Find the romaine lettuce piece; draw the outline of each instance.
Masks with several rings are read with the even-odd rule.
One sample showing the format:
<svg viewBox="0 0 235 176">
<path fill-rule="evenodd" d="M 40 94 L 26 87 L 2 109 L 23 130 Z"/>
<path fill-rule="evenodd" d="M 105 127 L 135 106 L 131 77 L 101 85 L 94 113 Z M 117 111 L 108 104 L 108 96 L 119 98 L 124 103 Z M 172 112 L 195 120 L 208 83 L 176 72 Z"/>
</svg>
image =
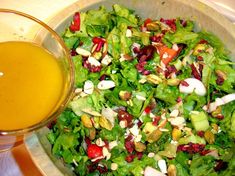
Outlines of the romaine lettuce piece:
<svg viewBox="0 0 235 176">
<path fill-rule="evenodd" d="M 75 86 L 78 87 L 82 87 L 84 82 L 87 80 L 88 74 L 88 70 L 83 67 L 82 62 L 82 57 L 80 55 L 76 55 L 78 56 L 74 56 L 73 59 L 72 57 L 75 68 Z"/>
<path fill-rule="evenodd" d="M 190 115 L 191 120 L 192 124 L 196 131 L 205 131 L 209 128 L 209 124 L 207 114 L 206 116 L 205 112 L 201 111 L 201 112 L 196 111 L 192 111 Z"/>
</svg>

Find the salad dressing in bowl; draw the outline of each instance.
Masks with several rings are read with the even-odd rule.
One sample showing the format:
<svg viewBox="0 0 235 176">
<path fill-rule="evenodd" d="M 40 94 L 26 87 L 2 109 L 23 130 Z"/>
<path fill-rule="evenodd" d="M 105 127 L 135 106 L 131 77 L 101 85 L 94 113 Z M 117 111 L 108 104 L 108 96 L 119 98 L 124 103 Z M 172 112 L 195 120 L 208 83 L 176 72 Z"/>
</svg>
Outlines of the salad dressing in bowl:
<svg viewBox="0 0 235 176">
<path fill-rule="evenodd" d="M 49 52 L 33 43 L 25 42 L 18 42 L 15 41 L 11 42 L 6 42 L 0 43 L 0 69 L 1 73 L 0 80 L 0 130 L 12 130 L 24 128 L 31 126 L 39 122 L 52 113 L 59 100 L 63 90 L 63 76 L 61 68 L 55 57 Z"/>
</svg>

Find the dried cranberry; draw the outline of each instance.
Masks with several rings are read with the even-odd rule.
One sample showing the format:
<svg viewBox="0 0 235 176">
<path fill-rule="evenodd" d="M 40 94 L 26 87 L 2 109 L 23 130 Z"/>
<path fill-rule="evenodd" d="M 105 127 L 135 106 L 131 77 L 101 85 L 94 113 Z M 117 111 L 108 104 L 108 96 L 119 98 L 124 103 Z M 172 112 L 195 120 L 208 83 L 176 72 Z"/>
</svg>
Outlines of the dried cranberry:
<svg viewBox="0 0 235 176">
<path fill-rule="evenodd" d="M 206 145 L 200 144 L 188 143 L 190 144 L 184 145 L 179 145 L 177 148 L 178 151 L 181 151 L 186 152 L 191 154 L 196 153 L 200 153 L 204 150 L 205 146 Z"/>
<path fill-rule="evenodd" d="M 95 36 L 92 40 L 93 43 L 96 44 L 103 43 L 104 45 L 105 41 L 103 38 L 96 37 Z"/>
<path fill-rule="evenodd" d="M 137 155 L 138 160 L 141 160 L 143 156 L 143 152 L 136 152 L 136 157 Z"/>
<path fill-rule="evenodd" d="M 177 71 L 174 65 L 167 65 L 167 67 L 165 68 L 167 68 L 164 72 L 166 78 L 167 78 L 173 73 L 177 72 Z"/>
<path fill-rule="evenodd" d="M 136 155 L 131 154 L 129 155 L 127 155 L 125 159 L 128 163 L 132 162 L 134 160 L 135 156 Z"/>
<path fill-rule="evenodd" d="M 221 114 L 219 114 L 215 117 L 220 120 L 224 119 L 224 116 Z"/>
<path fill-rule="evenodd" d="M 147 70 L 146 70 L 142 71 L 143 76 L 144 75 L 148 75 L 151 74 L 151 71 Z"/>
<path fill-rule="evenodd" d="M 195 78 L 199 80 L 201 80 L 201 76 L 194 64 L 191 64 L 190 66 L 192 70 L 192 74 L 194 77 Z"/>
<path fill-rule="evenodd" d="M 185 81 L 183 80 L 179 83 L 183 86 L 188 87 L 190 85 Z"/>
<path fill-rule="evenodd" d="M 134 145 L 133 141 L 126 141 L 125 139 L 125 147 L 128 152 L 128 153 L 132 153 L 134 150 Z"/>
<path fill-rule="evenodd" d="M 148 23 L 151 23 L 152 21 L 152 19 L 148 18 L 146 19 L 145 19 L 144 23 L 144 27 L 146 27 Z"/>
<path fill-rule="evenodd" d="M 126 150 L 129 152 L 127 153 L 132 153 L 134 150 L 134 145 L 133 138 L 130 134 L 125 140 L 125 145 L 124 143 Z"/>
<path fill-rule="evenodd" d="M 217 75 L 216 84 L 219 85 L 223 85 L 223 84 L 225 80 L 222 76 Z"/>
<path fill-rule="evenodd" d="M 184 27 L 188 26 L 187 25 L 187 21 L 185 20 L 180 20 L 181 25 Z"/>
<path fill-rule="evenodd" d="M 157 126 L 161 118 L 160 116 L 156 116 L 153 121 L 152 124 L 156 126 Z"/>
<path fill-rule="evenodd" d="M 80 13 L 78 12 L 76 12 L 73 18 L 73 22 L 72 23 L 69 27 L 69 29 L 73 32 L 79 31 L 80 29 Z"/>
<path fill-rule="evenodd" d="M 108 170 L 107 166 L 101 165 L 103 166 L 98 165 L 97 169 L 100 173 L 101 174 L 107 173 L 108 171 Z"/>
<path fill-rule="evenodd" d="M 200 75 L 202 75 L 203 67 L 202 63 L 201 65 L 200 63 L 199 66 L 198 70 Z"/>
<path fill-rule="evenodd" d="M 141 62 L 149 60 L 153 58 L 153 55 L 156 50 L 154 46 L 150 45 L 146 46 L 143 46 L 145 47 L 141 48 L 137 56 L 139 59 L 143 56 L 145 56 L 145 58 L 142 58 Z"/>
<path fill-rule="evenodd" d="M 178 97 L 176 101 L 179 103 L 180 102 L 182 102 L 182 98 L 180 97 Z M 187 81 L 186 83 L 188 84 Z"/>
<path fill-rule="evenodd" d="M 46 126 L 49 127 L 47 128 L 52 129 L 56 123 L 57 119 L 54 120 Z"/>
<path fill-rule="evenodd" d="M 103 43 L 101 42 L 99 43 L 98 43 L 96 48 L 95 51 L 98 52 L 100 51 L 103 45 Z"/>
<path fill-rule="evenodd" d="M 91 164 L 87 166 L 89 173 L 90 173 L 94 172 L 97 168 L 98 167 L 98 163 L 91 163 Z"/>
<path fill-rule="evenodd" d="M 197 60 L 202 61 L 203 61 L 203 57 L 201 56 L 197 56 Z"/>
<path fill-rule="evenodd" d="M 141 62 L 139 63 L 135 65 L 137 66 L 135 66 L 138 72 L 142 73 L 145 69 L 144 66 L 148 63 L 146 62 Z"/>
<path fill-rule="evenodd" d="M 200 153 L 200 155 L 204 156 L 211 152 L 211 150 L 202 150 Z"/>
<path fill-rule="evenodd" d="M 228 167 L 228 163 L 223 161 L 224 160 L 218 160 L 217 164 L 214 169 L 215 171 L 219 171 L 224 170 Z"/>
<path fill-rule="evenodd" d="M 102 74 L 99 80 L 101 80 L 99 81 L 106 80 L 107 76 L 108 75 L 103 74 L 103 76 Z"/>
<path fill-rule="evenodd" d="M 129 128 L 132 124 L 132 122 L 133 116 L 127 112 L 121 109 L 119 109 L 118 113 L 118 117 L 119 121 L 126 120 L 127 121 L 127 125 Z"/>
<path fill-rule="evenodd" d="M 176 31 L 176 24 L 175 23 L 176 19 L 165 19 L 162 18 L 161 17 L 160 22 L 164 23 L 170 27 L 173 31 Z"/>
<path fill-rule="evenodd" d="M 140 48 L 138 47 L 134 47 L 133 50 L 133 52 L 137 54 L 138 53 L 140 52 Z"/>
<path fill-rule="evenodd" d="M 146 114 L 150 114 L 151 113 L 151 109 L 148 105 L 144 110 L 144 111 Z"/>
<path fill-rule="evenodd" d="M 91 72 L 95 73 L 96 72 L 100 72 L 102 68 L 102 66 L 95 66 L 90 64 L 87 59 L 84 59 L 83 64 L 83 66 L 89 70 Z"/>
<path fill-rule="evenodd" d="M 71 49 L 70 51 L 70 55 L 73 56 L 74 56 L 78 55 L 75 49 Z"/>
<path fill-rule="evenodd" d="M 152 42 L 161 42 L 162 40 L 162 36 L 164 35 L 156 35 L 158 36 L 155 35 L 153 36 L 151 36 L 150 39 Z"/>
<path fill-rule="evenodd" d="M 197 134 L 198 136 L 203 137 L 204 135 L 204 131 L 198 131 Z"/>
<path fill-rule="evenodd" d="M 144 123 L 139 120 L 137 124 L 138 127 L 140 128 L 143 124 Z"/>
<path fill-rule="evenodd" d="M 87 145 L 91 145 L 91 140 L 87 137 L 85 137 L 85 141 Z"/>
<path fill-rule="evenodd" d="M 203 39 L 199 41 L 199 44 L 208 44 L 208 41 L 204 39 Z"/>
</svg>

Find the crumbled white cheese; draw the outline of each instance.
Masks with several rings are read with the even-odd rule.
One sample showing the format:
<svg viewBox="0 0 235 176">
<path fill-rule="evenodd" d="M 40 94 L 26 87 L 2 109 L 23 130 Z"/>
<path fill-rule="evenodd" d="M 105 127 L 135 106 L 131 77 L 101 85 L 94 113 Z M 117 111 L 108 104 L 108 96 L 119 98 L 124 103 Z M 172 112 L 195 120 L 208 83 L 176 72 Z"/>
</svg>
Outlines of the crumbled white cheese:
<svg viewBox="0 0 235 176">
<path fill-rule="evenodd" d="M 96 145 L 101 147 L 105 146 L 105 142 L 100 138 L 99 137 L 96 141 Z"/>
<path fill-rule="evenodd" d="M 137 136 L 139 134 L 139 130 L 138 125 L 134 125 L 133 127 L 129 129 L 130 133 L 131 133 L 135 136 Z"/>
<path fill-rule="evenodd" d="M 118 145 L 117 141 L 111 141 L 109 144 L 109 148 L 110 150 Z"/>
<path fill-rule="evenodd" d="M 177 44 L 173 44 L 172 47 L 173 50 L 178 51 L 178 49 L 179 49 Z"/>
<path fill-rule="evenodd" d="M 112 61 L 112 59 L 107 53 L 103 59 L 102 59 L 101 63 L 104 65 L 109 65 Z"/>
<path fill-rule="evenodd" d="M 119 123 L 120 127 L 122 128 L 126 128 L 127 126 L 127 121 L 125 120 L 121 120 Z"/>
<path fill-rule="evenodd" d="M 120 58 L 119 61 L 122 62 L 126 60 L 126 57 L 125 59 L 124 54 L 120 54 Z"/>
<path fill-rule="evenodd" d="M 162 56 L 163 59 L 165 59 L 169 57 L 168 53 L 166 52 L 164 52 L 164 54 Z"/>
<path fill-rule="evenodd" d="M 177 117 L 179 114 L 179 110 L 178 109 L 174 109 L 170 114 L 170 117 Z"/>
<path fill-rule="evenodd" d="M 151 152 L 147 155 L 149 158 L 153 158 L 155 155 L 155 153 Z"/>
<path fill-rule="evenodd" d="M 104 157 L 106 157 L 106 160 L 109 160 L 111 156 L 111 154 L 106 147 L 103 147 L 102 152 Z"/>
<path fill-rule="evenodd" d="M 127 29 L 126 32 L 126 37 L 132 37 L 132 31 L 129 29 Z"/>
<path fill-rule="evenodd" d="M 145 101 L 146 99 L 146 97 L 140 95 L 136 95 L 136 98 L 141 101 Z"/>
<path fill-rule="evenodd" d="M 156 116 L 152 113 L 149 114 L 150 118 L 155 118 Z"/>
<path fill-rule="evenodd" d="M 136 137 L 135 135 L 134 142 L 140 142 L 142 137 L 142 135 L 137 135 Z"/>
</svg>

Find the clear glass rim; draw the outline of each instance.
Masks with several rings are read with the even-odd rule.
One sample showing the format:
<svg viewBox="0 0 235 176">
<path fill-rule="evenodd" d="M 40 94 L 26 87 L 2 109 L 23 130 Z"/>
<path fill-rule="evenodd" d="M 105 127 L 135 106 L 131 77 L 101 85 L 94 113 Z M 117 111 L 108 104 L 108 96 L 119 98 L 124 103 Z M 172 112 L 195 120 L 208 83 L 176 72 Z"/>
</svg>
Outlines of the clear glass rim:
<svg viewBox="0 0 235 176">
<path fill-rule="evenodd" d="M 62 48 L 64 49 L 69 66 L 69 82 L 67 90 L 65 94 L 65 97 L 60 106 L 58 106 L 54 113 L 40 122 L 34 125 L 24 128 L 17 129 L 13 130 L 0 130 L 0 136 L 12 135 L 16 136 L 25 134 L 31 132 L 40 128 L 47 125 L 49 123 L 54 119 L 63 111 L 70 100 L 71 99 L 74 88 L 74 67 L 70 53 L 62 39 L 53 29 L 46 24 L 40 20 L 32 16 L 22 12 L 10 9 L 6 9 L 0 8 L 0 13 L 10 13 L 18 15 L 26 18 L 33 21 L 41 26 L 50 32 L 54 38 L 58 41 Z"/>
</svg>

